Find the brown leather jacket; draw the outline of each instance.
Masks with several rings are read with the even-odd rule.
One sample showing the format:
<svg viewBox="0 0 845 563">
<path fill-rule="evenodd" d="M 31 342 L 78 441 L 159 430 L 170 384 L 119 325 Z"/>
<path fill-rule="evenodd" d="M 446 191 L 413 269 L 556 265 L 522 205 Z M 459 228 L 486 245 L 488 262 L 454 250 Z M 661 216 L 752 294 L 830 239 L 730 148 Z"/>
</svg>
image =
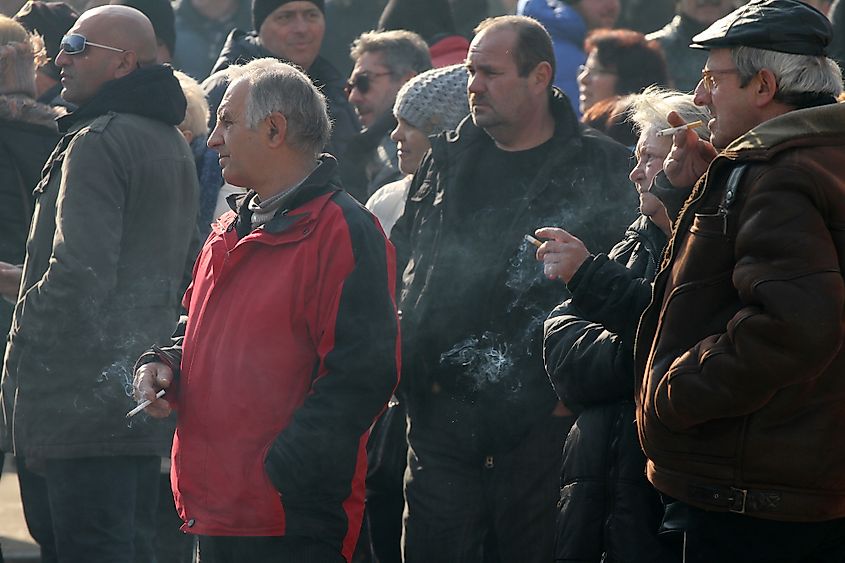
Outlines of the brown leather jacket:
<svg viewBox="0 0 845 563">
<path fill-rule="evenodd" d="M 841 348 L 845 331 L 845 286 L 842 273 L 845 260 L 845 105 L 837 104 L 790 112 L 766 122 L 734 142 L 713 161 L 684 208 L 655 284 L 654 301 L 642 317 L 636 352 L 639 386 L 637 417 L 640 439 L 648 459 L 648 478 L 660 491 L 694 506 L 712 510 L 742 512 L 760 518 L 788 521 L 821 521 L 845 516 L 845 351 Z"/>
</svg>

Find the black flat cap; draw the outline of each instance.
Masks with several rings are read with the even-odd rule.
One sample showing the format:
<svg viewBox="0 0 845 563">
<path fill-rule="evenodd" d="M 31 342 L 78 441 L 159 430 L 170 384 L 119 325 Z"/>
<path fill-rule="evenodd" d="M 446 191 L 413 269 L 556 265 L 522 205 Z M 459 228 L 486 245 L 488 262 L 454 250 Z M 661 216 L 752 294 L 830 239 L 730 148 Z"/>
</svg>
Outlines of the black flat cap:
<svg viewBox="0 0 845 563">
<path fill-rule="evenodd" d="M 752 0 L 711 25 L 709 28 L 693 37 L 690 47 L 701 49 L 726 48 L 743 46 L 799 55 L 826 56 L 826 49 L 832 38 L 832 27 L 827 17 L 817 10 L 808 5 L 796 0 Z"/>
</svg>

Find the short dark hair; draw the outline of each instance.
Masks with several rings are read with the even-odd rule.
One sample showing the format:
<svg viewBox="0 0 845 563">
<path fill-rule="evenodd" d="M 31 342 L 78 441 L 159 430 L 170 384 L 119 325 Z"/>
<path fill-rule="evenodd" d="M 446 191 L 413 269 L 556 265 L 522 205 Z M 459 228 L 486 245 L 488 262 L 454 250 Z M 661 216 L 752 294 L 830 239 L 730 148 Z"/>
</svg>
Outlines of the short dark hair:
<svg viewBox="0 0 845 563">
<path fill-rule="evenodd" d="M 623 95 L 641 92 L 645 88 L 652 85 L 668 85 L 668 73 L 665 59 L 662 49 L 657 41 L 648 41 L 642 33 L 625 29 L 598 29 L 589 34 L 585 41 L 585 51 L 588 55 L 594 50 L 599 63 L 607 69 L 615 72 L 617 76 L 616 94 Z"/>
<path fill-rule="evenodd" d="M 508 15 L 484 19 L 474 30 L 476 35 L 484 31 L 496 28 L 508 28 L 513 30 L 516 34 L 513 56 L 519 75 L 525 77 L 542 62 L 548 62 L 551 67 L 551 78 L 549 86 L 551 87 L 556 71 L 556 65 L 552 40 L 546 29 L 535 19 L 525 16 Z"/>
</svg>

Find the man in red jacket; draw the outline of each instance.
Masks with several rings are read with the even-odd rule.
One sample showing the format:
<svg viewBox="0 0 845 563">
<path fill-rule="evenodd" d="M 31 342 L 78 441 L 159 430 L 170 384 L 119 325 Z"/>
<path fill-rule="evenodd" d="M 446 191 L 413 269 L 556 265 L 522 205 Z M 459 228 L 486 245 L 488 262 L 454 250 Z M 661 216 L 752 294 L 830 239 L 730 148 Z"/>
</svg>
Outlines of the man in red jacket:
<svg viewBox="0 0 845 563">
<path fill-rule="evenodd" d="M 216 223 L 195 265 L 193 280 L 182 302 L 186 310 L 169 348 L 153 350 L 140 359 L 135 382 L 137 398 L 150 399 L 163 388 L 167 394 L 146 408 L 151 416 L 166 416 L 173 407 L 180 413 L 173 448 L 172 485 L 184 532 L 198 534 L 201 554 L 214 562 L 311 561 L 331 562 L 349 560 L 359 532 L 363 508 L 367 430 L 383 408 L 397 382 L 399 365 L 394 252 L 374 218 L 335 183 L 336 159 L 320 153 L 331 131 L 324 97 L 303 72 L 273 59 L 260 59 L 234 69 L 208 145 L 218 151 L 225 181 L 252 189 L 231 204 L 233 209 Z"/>
</svg>

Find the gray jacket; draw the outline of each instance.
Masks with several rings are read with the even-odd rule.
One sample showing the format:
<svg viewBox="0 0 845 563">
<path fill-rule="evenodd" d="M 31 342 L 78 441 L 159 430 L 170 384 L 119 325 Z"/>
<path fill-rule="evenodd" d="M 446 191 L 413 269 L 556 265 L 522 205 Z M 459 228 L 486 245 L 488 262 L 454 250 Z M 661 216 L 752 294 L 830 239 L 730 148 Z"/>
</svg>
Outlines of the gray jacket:
<svg viewBox="0 0 845 563">
<path fill-rule="evenodd" d="M 2 383 L 4 449 L 29 458 L 84 457 L 110 455 L 167 454 L 173 426 L 151 423 L 144 414 L 128 422 L 124 415 L 136 403 L 132 397 L 132 368 L 135 358 L 153 342 L 166 342 L 177 317 L 195 225 L 198 191 L 194 161 L 188 145 L 172 123 L 184 113 L 184 98 L 169 68 L 159 67 L 115 81 L 72 118 L 69 129 L 51 156 L 35 192 L 36 205 L 28 241 L 22 283 L 6 350 Z"/>
</svg>

